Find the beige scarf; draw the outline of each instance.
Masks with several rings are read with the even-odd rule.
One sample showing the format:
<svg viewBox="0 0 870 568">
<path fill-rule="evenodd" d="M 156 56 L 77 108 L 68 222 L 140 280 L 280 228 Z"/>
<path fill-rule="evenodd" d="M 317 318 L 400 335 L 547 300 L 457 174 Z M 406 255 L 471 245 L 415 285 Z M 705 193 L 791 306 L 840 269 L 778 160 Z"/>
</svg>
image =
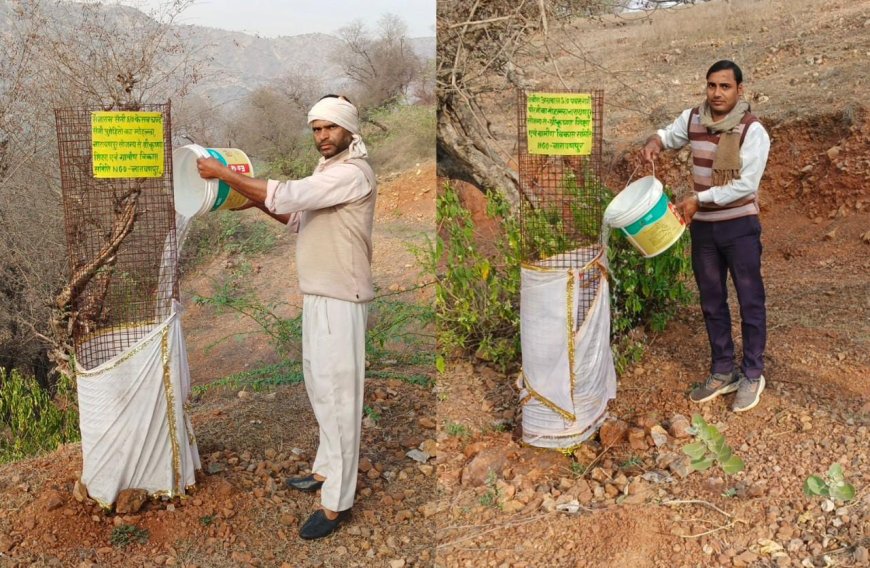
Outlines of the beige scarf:
<svg viewBox="0 0 870 568">
<path fill-rule="evenodd" d="M 727 116 L 718 121 L 713 120 L 711 111 L 706 100 L 700 106 L 699 112 L 701 124 L 712 132 L 721 134 L 713 164 L 713 171 L 712 182 L 714 186 L 724 185 L 735 179 L 740 179 L 740 172 L 742 164 L 740 158 L 740 143 L 741 133 L 735 129 L 742 120 L 745 114 L 751 110 L 749 103 L 740 99 Z"/>
</svg>

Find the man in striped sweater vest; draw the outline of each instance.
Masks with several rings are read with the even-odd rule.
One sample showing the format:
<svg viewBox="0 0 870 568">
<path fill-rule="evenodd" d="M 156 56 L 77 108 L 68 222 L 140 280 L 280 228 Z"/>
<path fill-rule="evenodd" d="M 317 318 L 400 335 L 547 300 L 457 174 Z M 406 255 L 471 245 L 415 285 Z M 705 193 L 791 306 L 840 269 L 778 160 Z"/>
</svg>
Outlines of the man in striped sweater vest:
<svg viewBox="0 0 870 568">
<path fill-rule="evenodd" d="M 733 61 L 721 60 L 712 65 L 706 75 L 706 100 L 698 107 L 685 110 L 673 123 L 650 137 L 641 152 L 644 159 L 653 162 L 662 149 L 675 149 L 691 144 L 693 160 L 694 191 L 676 205 L 690 227 L 692 246 L 692 263 L 711 350 L 710 374 L 703 384 L 691 391 L 690 400 L 700 403 L 737 390 L 732 409 L 737 412 L 749 410 L 758 403 L 765 384 L 763 374 L 763 357 L 766 340 L 765 292 L 761 271 L 761 228 L 759 220 L 758 187 L 767 162 L 770 145 L 769 135 L 743 99 L 742 71 Z M 727 277 L 730 272 L 740 307 L 743 348 L 742 366 L 736 369 L 727 294 Z"/>
</svg>

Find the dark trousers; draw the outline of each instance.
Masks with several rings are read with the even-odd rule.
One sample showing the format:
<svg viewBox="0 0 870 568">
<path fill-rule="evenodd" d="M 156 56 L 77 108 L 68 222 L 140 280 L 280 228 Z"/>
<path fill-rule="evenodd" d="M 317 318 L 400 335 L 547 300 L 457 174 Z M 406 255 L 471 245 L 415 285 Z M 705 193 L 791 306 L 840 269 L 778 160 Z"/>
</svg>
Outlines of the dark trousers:
<svg viewBox="0 0 870 568">
<path fill-rule="evenodd" d="M 714 222 L 693 221 L 690 226 L 693 271 L 700 294 L 700 299 L 711 350 L 711 373 L 730 373 L 734 366 L 734 346 L 731 333 L 731 319 L 728 305 L 727 276 L 730 271 L 739 302 L 743 343 L 743 357 L 742 370 L 748 378 L 758 378 L 763 372 L 763 357 L 766 341 L 766 320 L 765 293 L 761 272 L 761 228 L 758 216 L 754 215 L 731 220 Z"/>
</svg>

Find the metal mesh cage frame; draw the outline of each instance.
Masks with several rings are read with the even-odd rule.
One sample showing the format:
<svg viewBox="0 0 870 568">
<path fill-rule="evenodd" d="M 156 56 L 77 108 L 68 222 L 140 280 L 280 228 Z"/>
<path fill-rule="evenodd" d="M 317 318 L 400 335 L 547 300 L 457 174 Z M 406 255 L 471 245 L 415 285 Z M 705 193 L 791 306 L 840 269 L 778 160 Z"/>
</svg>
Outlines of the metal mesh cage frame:
<svg viewBox="0 0 870 568">
<path fill-rule="evenodd" d="M 161 178 L 94 178 L 92 171 L 93 158 L 91 116 L 96 111 L 121 110 L 96 106 L 55 109 L 58 142 L 64 219 L 71 290 L 70 327 L 77 363 L 84 368 L 93 368 L 119 354 L 142 338 L 171 313 L 172 304 L 178 297 L 176 232 L 172 182 L 171 137 L 171 104 L 142 104 L 136 111 L 161 113 L 163 117 L 164 171 Z"/>
<path fill-rule="evenodd" d="M 583 322 L 599 291 L 598 264 L 591 264 L 598 255 L 603 253 L 600 238 L 606 190 L 601 181 L 603 146 L 603 110 L 604 98 L 602 90 L 571 91 L 546 90 L 553 93 L 592 94 L 593 133 L 591 154 L 586 156 L 569 156 L 530 154 L 528 150 L 527 125 L 527 92 L 520 90 L 518 94 L 518 159 L 520 190 L 522 199 L 519 211 L 521 244 L 521 257 L 524 265 L 545 269 L 585 269 L 577 274 L 581 279 L 575 317 L 578 326 Z"/>
<path fill-rule="evenodd" d="M 521 255 L 524 262 L 534 263 L 558 255 L 558 267 L 579 267 L 586 253 L 571 254 L 572 250 L 598 245 L 604 202 L 601 181 L 603 140 L 603 108 L 604 98 L 602 90 L 573 91 L 547 90 L 553 93 L 579 94 L 592 94 L 593 128 L 592 153 L 587 156 L 567 156 L 530 154 L 528 149 L 527 128 L 527 92 L 518 90 L 518 159 L 520 190 L 523 197 L 520 209 Z"/>
</svg>

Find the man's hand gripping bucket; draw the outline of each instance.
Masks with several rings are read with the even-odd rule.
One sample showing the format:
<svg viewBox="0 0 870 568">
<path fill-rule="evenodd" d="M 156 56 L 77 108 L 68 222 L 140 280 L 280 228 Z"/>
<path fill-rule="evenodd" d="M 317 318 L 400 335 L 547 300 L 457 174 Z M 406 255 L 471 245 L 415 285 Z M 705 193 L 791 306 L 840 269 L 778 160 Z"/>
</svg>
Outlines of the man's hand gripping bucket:
<svg viewBox="0 0 870 568">
<path fill-rule="evenodd" d="M 253 173 L 252 165 L 248 157 L 243 151 L 232 148 L 206 148 L 193 143 L 173 150 L 173 188 L 176 213 L 188 218 L 220 209 L 233 209 L 243 206 L 248 200 L 244 196 L 234 191 L 225 182 L 215 179 L 206 180 L 201 178 L 197 169 L 197 159 L 203 157 L 214 157 L 224 165 L 239 173 L 252 177 Z"/>
<path fill-rule="evenodd" d="M 663 185 L 655 176 L 654 163 L 652 175 L 630 182 L 639 167 L 631 174 L 628 185 L 618 194 L 613 199 L 604 212 L 604 224 L 621 229 L 630 242 L 644 257 L 649 258 L 659 255 L 675 243 L 685 231 L 686 224 L 663 190 Z"/>
</svg>

